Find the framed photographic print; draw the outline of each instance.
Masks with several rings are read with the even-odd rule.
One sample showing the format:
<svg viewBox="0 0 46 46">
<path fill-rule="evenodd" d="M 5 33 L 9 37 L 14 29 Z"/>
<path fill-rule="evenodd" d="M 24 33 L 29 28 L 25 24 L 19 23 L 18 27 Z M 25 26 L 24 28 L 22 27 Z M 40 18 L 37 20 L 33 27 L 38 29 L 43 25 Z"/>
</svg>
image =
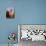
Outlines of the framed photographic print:
<svg viewBox="0 0 46 46">
<path fill-rule="evenodd" d="M 15 18 L 15 9 L 11 7 L 12 8 L 7 8 L 6 11 L 6 18 Z"/>
</svg>

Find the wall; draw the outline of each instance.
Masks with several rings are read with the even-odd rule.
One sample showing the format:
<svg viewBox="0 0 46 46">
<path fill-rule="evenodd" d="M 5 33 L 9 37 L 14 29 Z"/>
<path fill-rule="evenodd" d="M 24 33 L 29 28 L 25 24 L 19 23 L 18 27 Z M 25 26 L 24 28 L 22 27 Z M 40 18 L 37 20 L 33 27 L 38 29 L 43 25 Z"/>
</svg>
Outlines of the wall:
<svg viewBox="0 0 46 46">
<path fill-rule="evenodd" d="M 16 0 L 16 14 L 19 18 L 17 19 L 19 20 L 18 23 L 21 24 L 46 24 L 46 0 Z"/>
<path fill-rule="evenodd" d="M 8 7 L 12 7 L 16 9 L 16 1 L 14 0 L 0 0 L 0 44 L 7 44 L 9 42 L 8 38 L 8 34 L 11 32 L 16 32 L 16 36 L 18 34 L 17 31 L 18 33 L 17 28 L 17 17 L 14 18 L 16 19 L 6 19 L 6 10 Z M 16 38 L 16 39 L 15 43 L 19 42 L 17 40 L 19 38 Z M 16 11 L 16 10 L 15 9 L 15 11 Z M 16 16 L 17 16 L 17 15 L 16 14 Z"/>
</svg>

